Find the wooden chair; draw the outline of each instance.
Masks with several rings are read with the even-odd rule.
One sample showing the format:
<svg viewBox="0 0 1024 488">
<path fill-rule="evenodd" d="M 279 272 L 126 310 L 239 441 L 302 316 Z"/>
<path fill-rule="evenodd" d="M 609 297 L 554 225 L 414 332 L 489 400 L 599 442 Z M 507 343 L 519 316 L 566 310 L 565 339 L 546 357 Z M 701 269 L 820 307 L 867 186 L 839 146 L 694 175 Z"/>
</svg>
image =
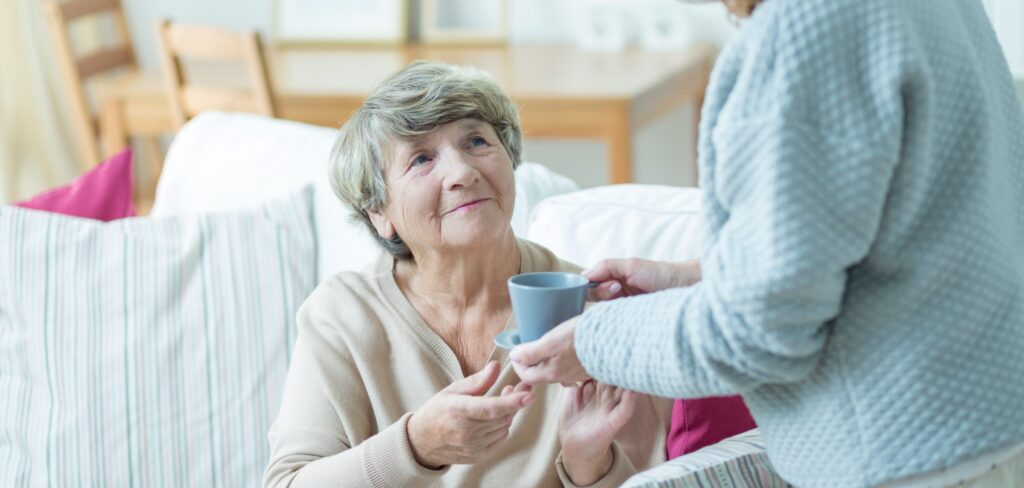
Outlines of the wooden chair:
<svg viewBox="0 0 1024 488">
<path fill-rule="evenodd" d="M 48 0 L 45 6 L 50 33 L 53 40 L 63 84 L 70 103 L 70 112 L 75 133 L 78 157 L 83 170 L 88 169 L 100 162 L 105 154 L 101 153 L 99 144 L 98 111 L 91 108 L 86 89 L 86 84 L 101 77 L 106 84 L 116 86 L 108 87 L 107 92 L 115 92 L 128 89 L 122 85 L 132 84 L 137 79 L 138 65 L 127 27 L 125 16 L 119 0 L 73 0 L 61 3 L 55 0 Z M 67 29 L 71 23 L 101 14 L 108 14 L 112 16 L 116 35 L 118 39 L 117 43 L 77 58 Z M 114 152 L 121 148 L 109 148 Z"/>
<path fill-rule="evenodd" d="M 264 56 L 259 35 L 255 31 L 237 32 L 209 26 L 173 24 L 166 20 L 158 22 L 158 37 L 166 87 L 173 121 L 179 127 L 192 117 L 204 110 L 217 110 L 251 112 L 273 117 L 276 113 Z M 250 90 L 205 85 L 187 80 L 182 65 L 182 58 L 190 61 L 239 62 L 245 65 Z"/>
</svg>

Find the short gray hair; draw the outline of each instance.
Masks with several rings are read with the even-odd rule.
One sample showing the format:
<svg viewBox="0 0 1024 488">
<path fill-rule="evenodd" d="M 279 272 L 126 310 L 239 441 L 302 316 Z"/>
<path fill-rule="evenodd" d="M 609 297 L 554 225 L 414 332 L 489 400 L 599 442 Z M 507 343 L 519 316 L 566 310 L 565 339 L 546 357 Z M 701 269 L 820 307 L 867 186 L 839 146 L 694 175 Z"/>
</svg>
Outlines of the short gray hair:
<svg viewBox="0 0 1024 488">
<path fill-rule="evenodd" d="M 354 220 L 363 222 L 386 251 L 400 259 L 412 258 L 410 250 L 397 234 L 388 240 L 378 234 L 369 217 L 369 212 L 378 212 L 388 204 L 385 174 L 384 149 L 394 140 L 412 140 L 423 136 L 438 127 L 462 119 L 476 119 L 490 124 L 494 128 L 515 169 L 521 163 L 522 137 L 517 108 L 496 82 L 485 72 L 475 68 L 428 61 L 415 61 L 382 82 L 342 128 L 331 152 L 329 179 L 335 194 L 355 210 Z"/>
</svg>

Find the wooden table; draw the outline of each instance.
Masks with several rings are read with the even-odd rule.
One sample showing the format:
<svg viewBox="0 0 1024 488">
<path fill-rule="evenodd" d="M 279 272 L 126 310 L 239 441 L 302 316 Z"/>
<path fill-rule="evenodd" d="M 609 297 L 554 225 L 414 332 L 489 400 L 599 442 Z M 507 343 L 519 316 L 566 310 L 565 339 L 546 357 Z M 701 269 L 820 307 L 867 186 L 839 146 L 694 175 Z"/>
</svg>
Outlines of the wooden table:
<svg viewBox="0 0 1024 488">
<path fill-rule="evenodd" d="M 684 51 L 653 52 L 636 49 L 610 53 L 582 51 L 572 46 L 516 44 L 505 47 L 439 47 L 409 46 L 398 48 L 269 48 L 267 52 L 278 117 L 337 128 L 360 106 L 365 98 L 380 81 L 414 59 L 430 59 L 472 65 L 490 72 L 519 107 L 524 137 L 602 139 L 609 147 L 610 183 L 632 182 L 632 137 L 635 130 L 687 102 L 701 103 L 715 56 L 714 47 L 700 44 Z M 160 77 L 156 74 L 139 79 L 136 92 L 102 95 L 101 129 L 107 147 L 123 147 L 124 133 L 137 133 L 136 128 L 172 127 Z M 207 67 L 209 73 L 232 85 L 229 74 Z"/>
</svg>

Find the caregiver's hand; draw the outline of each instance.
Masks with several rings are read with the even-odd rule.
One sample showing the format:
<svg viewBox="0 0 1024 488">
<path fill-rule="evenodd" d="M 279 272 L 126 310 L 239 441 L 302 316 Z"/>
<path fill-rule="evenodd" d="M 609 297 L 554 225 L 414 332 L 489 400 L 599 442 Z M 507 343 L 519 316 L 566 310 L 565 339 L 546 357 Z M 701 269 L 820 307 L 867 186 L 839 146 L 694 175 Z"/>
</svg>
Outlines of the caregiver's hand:
<svg viewBox="0 0 1024 488">
<path fill-rule="evenodd" d="M 589 280 L 601 284 L 590 291 L 590 299 L 594 301 L 603 301 L 621 297 L 638 295 L 668 289 L 693 285 L 701 280 L 701 269 L 699 260 L 674 263 L 633 258 L 627 259 L 606 259 L 581 274 Z"/>
<path fill-rule="evenodd" d="M 418 463 L 426 467 L 435 469 L 452 464 L 472 464 L 491 456 L 505 441 L 509 433 L 509 428 L 516 413 L 532 403 L 534 398 L 528 385 L 506 386 L 499 397 L 482 397 L 495 383 L 501 371 L 498 364 L 492 361 L 477 373 L 452 383 L 433 397 L 409 418 L 407 430 L 414 457 Z"/>
<path fill-rule="evenodd" d="M 560 383 L 564 386 L 575 386 L 577 382 L 587 381 L 590 377 L 580 362 L 576 354 L 574 342 L 574 335 L 578 316 L 560 324 L 537 340 L 517 346 L 510 353 L 510 357 L 513 362 L 513 367 L 522 381 L 527 384 Z"/>
<path fill-rule="evenodd" d="M 609 385 L 601 384 L 591 380 L 578 387 L 571 388 L 564 393 L 559 426 L 562 462 L 567 474 L 574 484 L 581 486 L 591 485 L 605 476 L 611 468 L 613 463 L 612 443 L 616 435 L 632 416 L 636 401 L 636 393 Z"/>
</svg>

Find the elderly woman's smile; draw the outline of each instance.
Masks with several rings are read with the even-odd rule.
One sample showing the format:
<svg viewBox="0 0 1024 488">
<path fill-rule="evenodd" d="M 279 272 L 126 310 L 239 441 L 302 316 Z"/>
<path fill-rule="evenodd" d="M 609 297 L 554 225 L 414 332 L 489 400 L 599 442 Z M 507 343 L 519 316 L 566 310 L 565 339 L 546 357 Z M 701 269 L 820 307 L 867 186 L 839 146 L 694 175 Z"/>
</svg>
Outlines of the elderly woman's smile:
<svg viewBox="0 0 1024 488">
<path fill-rule="evenodd" d="M 483 243 L 506 238 L 515 198 L 513 163 L 508 153 L 491 124 L 475 118 L 462 118 L 436 127 L 420 137 L 392 141 L 390 157 L 384 162 L 388 204 L 370 216 L 378 233 L 383 236 L 399 234 L 406 243 L 428 243 L 450 247 L 478 246 Z"/>
<path fill-rule="evenodd" d="M 481 204 L 485 202 L 492 201 L 490 199 L 483 198 L 477 199 L 470 200 L 458 206 L 454 209 L 445 214 L 460 213 L 466 213 L 470 212 L 475 209 L 479 208 Z"/>
</svg>

